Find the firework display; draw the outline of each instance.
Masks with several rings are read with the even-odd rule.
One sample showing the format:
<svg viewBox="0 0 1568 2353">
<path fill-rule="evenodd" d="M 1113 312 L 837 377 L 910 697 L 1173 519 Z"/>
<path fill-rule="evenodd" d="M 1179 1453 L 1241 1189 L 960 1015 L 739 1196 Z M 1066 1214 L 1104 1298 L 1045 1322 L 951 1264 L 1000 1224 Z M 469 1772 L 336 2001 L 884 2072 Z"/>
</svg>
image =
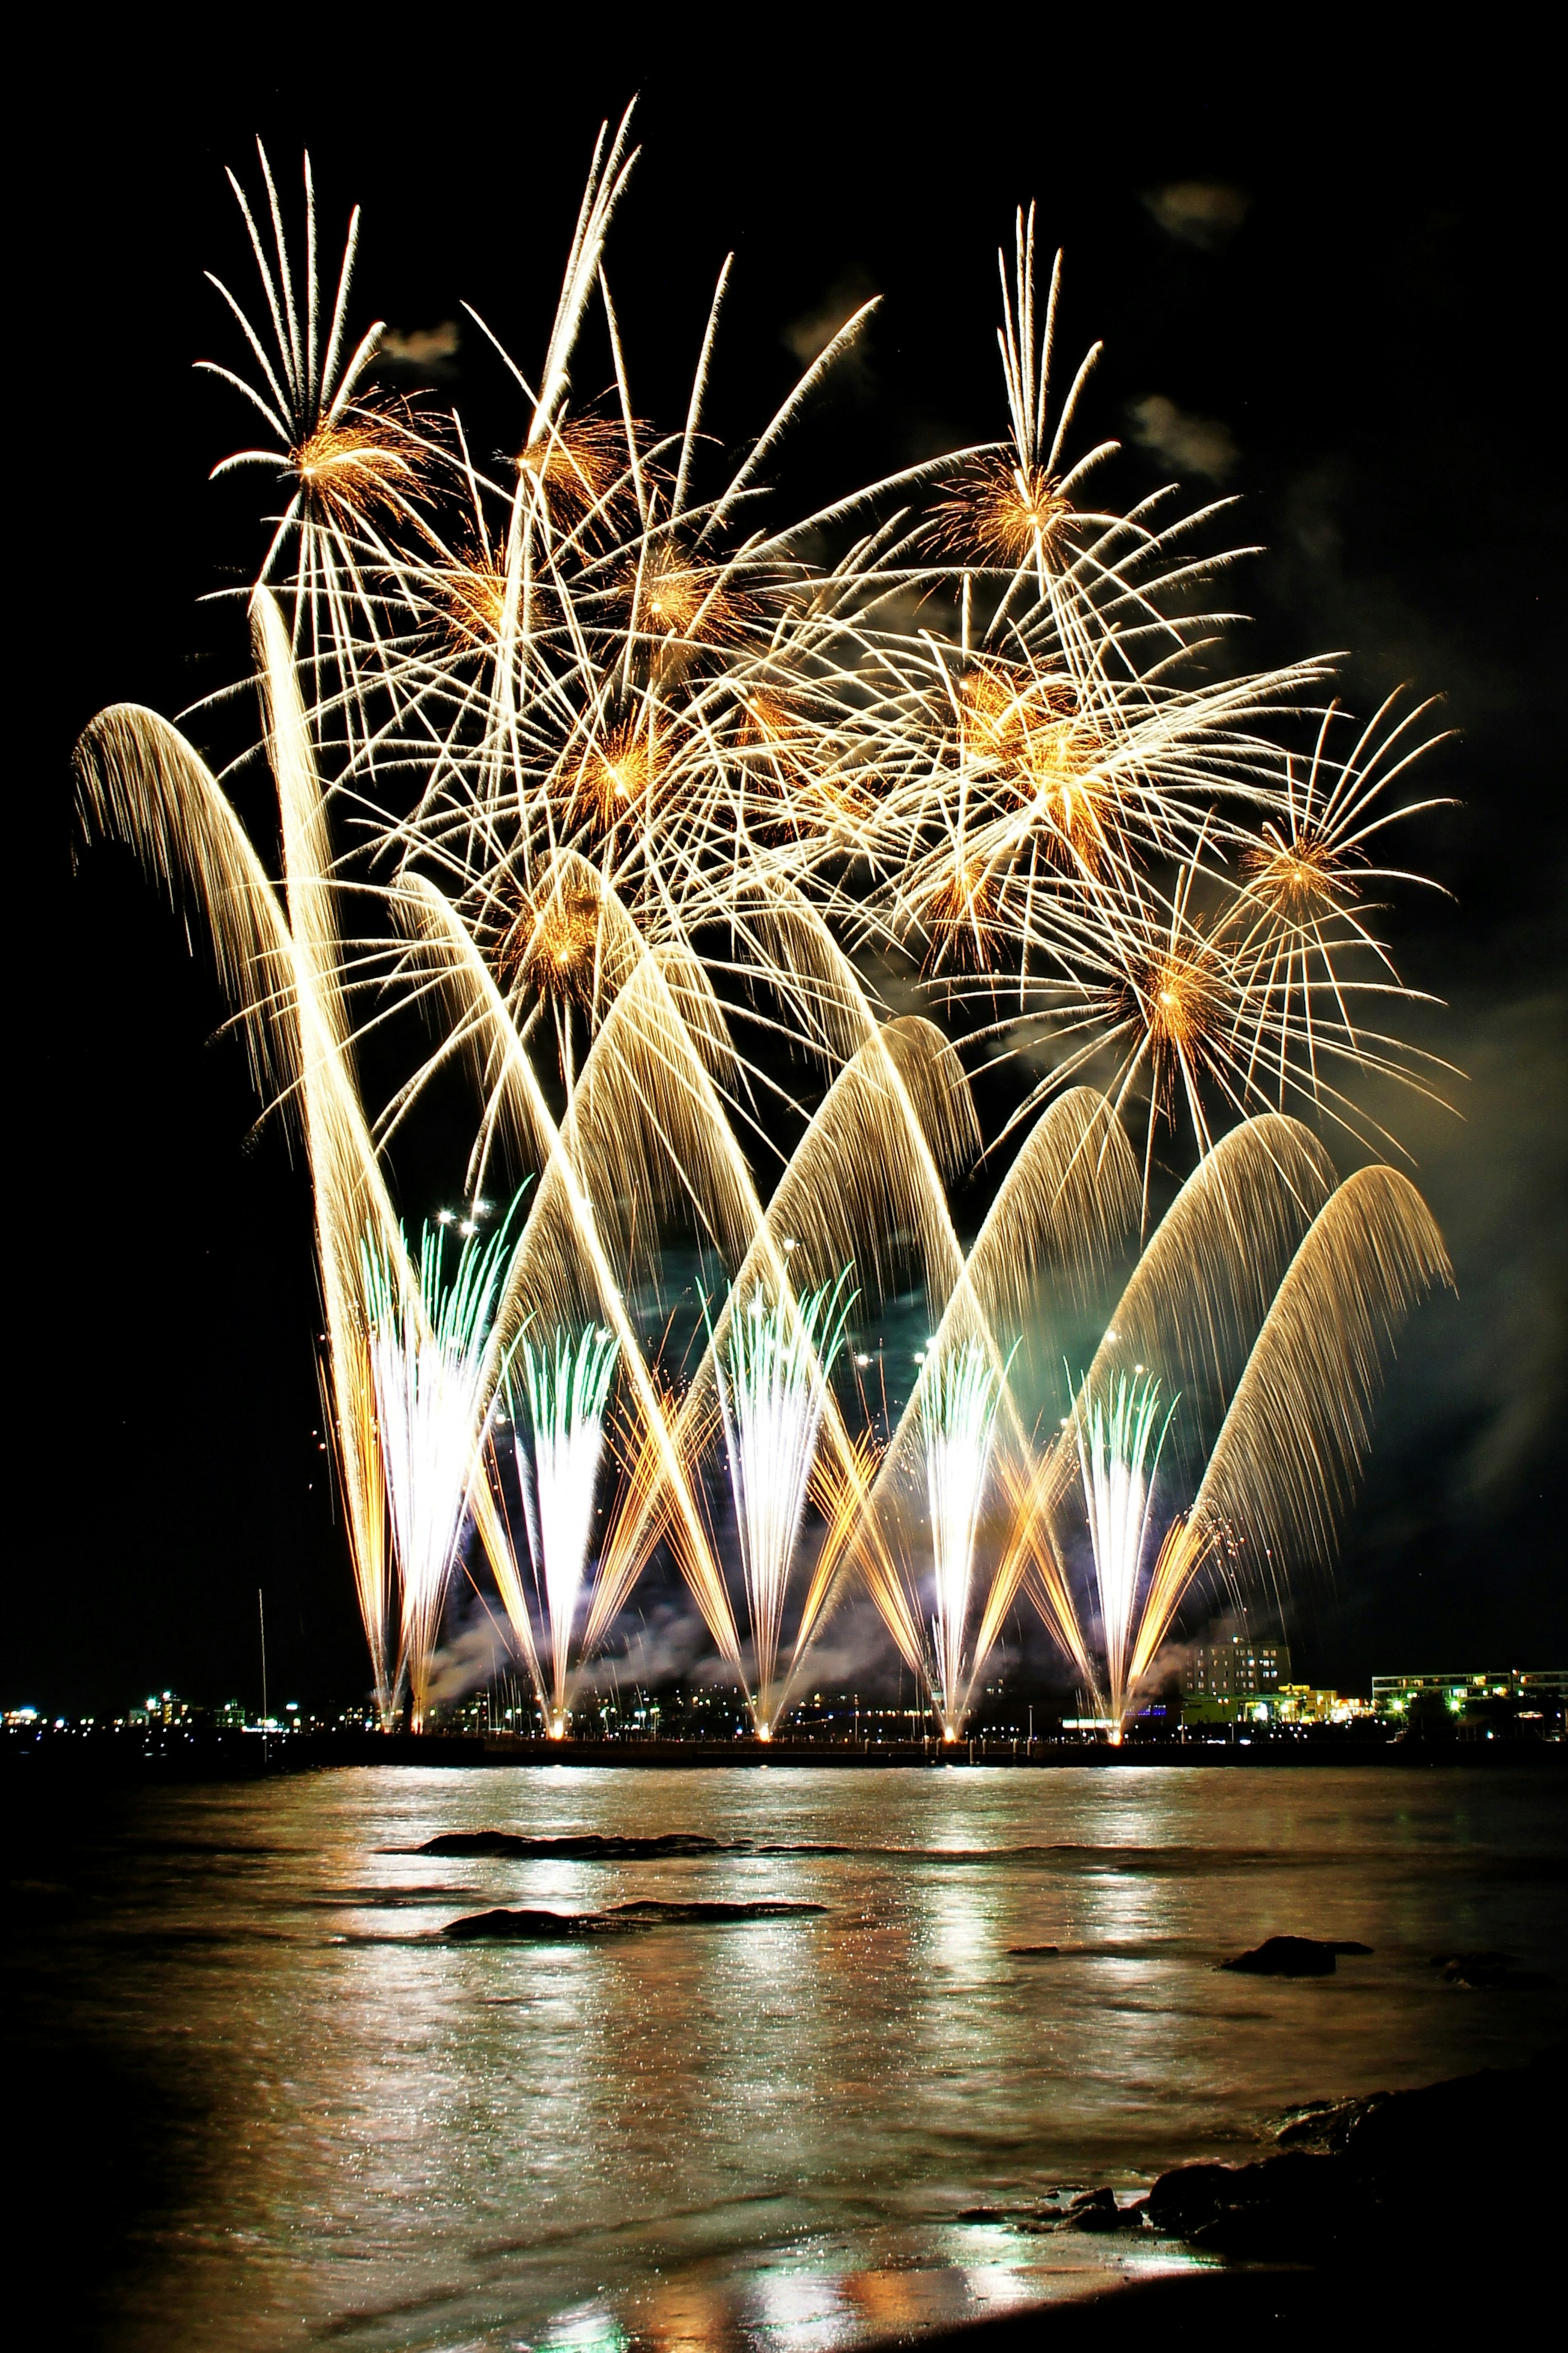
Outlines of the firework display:
<svg viewBox="0 0 1568 2353">
<path fill-rule="evenodd" d="M 259 209 L 234 184 L 260 287 L 258 306 L 220 287 L 236 347 L 217 374 L 270 437 L 223 460 L 282 486 L 248 607 L 255 674 L 279 818 L 276 871 L 185 735 L 136 706 L 100 713 L 77 752 L 83 829 L 124 839 L 200 915 L 262 1092 L 302 1133 L 314 1191 L 327 1398 L 353 1570 L 383 1721 L 423 1720 L 453 1574 L 487 1564 L 515 1651 L 553 1734 L 656 1555 L 674 1564 L 763 1738 L 777 1733 L 835 1608 L 868 1596 L 949 1740 L 958 1738 L 1008 1614 L 1026 1598 L 1117 1738 L 1194 1582 L 1270 1586 L 1331 1562 L 1397 1330 L 1448 1263 L 1415 1187 L 1382 1164 L 1340 1181 L 1318 1128 L 1378 1145 L 1357 1082 L 1441 1075 L 1392 1030 L 1405 990 L 1375 925 L 1381 893 L 1419 879 L 1389 860 L 1389 830 L 1433 804 L 1404 797 L 1429 705 L 1350 718 L 1324 659 L 1246 672 L 1213 592 L 1235 557 L 1203 552 L 1218 510 L 1101 503 L 1114 445 L 1078 447 L 1092 350 L 1058 398 L 1059 256 L 1040 304 L 1032 212 L 1001 262 L 1005 434 L 780 521 L 789 430 L 875 307 L 840 327 L 735 466 L 703 428 L 730 265 L 720 276 L 679 430 L 637 416 L 605 251 L 634 163 L 626 121 L 596 148 L 536 371 L 468 314 L 513 403 L 510 456 L 481 460 L 461 417 L 375 384 L 379 327 L 351 328 L 357 213 L 325 299 L 309 165 L 301 259 L 264 153 Z M 468 1229 L 450 1283 L 437 1229 L 412 1257 L 389 1190 L 384 1148 L 407 1121 L 449 1119 L 451 1069 L 472 1078 L 472 1124 L 447 1142 Z M 384 1104 L 362 1100 L 363 1039 L 411 1009 L 425 1039 Z M 910 1298 L 929 1320 L 906 1389 L 872 1335 Z M 718 1307 L 672 1342 L 676 1264 L 719 1272 Z M 952 1203 L 978 1167 L 991 1198 L 966 1247 Z M 1193 1171 L 1159 1216 L 1161 1137 Z M 590 337 L 603 343 L 608 392 L 578 404 Z M 1062 1388 L 1068 1329 L 1090 1333 L 1088 1370 Z M 972 1081 L 1014 1083 L 986 1135 Z M 482 1195 L 528 1185 L 488 1242 Z"/>
</svg>

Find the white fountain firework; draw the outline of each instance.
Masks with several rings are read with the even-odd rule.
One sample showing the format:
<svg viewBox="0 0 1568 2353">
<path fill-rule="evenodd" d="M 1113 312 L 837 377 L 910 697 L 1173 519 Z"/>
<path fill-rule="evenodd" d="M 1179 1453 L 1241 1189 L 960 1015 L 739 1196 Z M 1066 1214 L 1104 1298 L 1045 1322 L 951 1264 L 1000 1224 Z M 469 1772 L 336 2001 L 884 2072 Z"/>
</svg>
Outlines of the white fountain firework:
<svg viewBox="0 0 1568 2353">
<path fill-rule="evenodd" d="M 854 1299 L 846 1268 L 835 1281 L 796 1301 L 785 1292 L 770 1305 L 760 1285 L 743 1308 L 732 1303 L 724 1341 L 713 1356 L 736 1513 L 756 1676 L 755 1716 L 759 1738 L 770 1739 L 784 1697 L 777 1675 L 784 1602 L 834 1361 L 842 1347 L 847 1314 Z"/>
<path fill-rule="evenodd" d="M 922 1415 L 934 1577 L 934 1610 L 931 1625 L 935 1669 L 935 1698 L 945 1738 L 956 1739 L 963 1714 L 963 1641 L 969 1616 L 976 1534 L 990 1465 L 1002 1380 L 982 1341 L 973 1337 L 942 1356 L 935 1369 L 923 1376 Z"/>
<path fill-rule="evenodd" d="M 550 1737 L 564 1737 L 568 1718 L 567 1666 L 576 1611 L 584 1588 L 592 1534 L 595 1491 L 603 1452 L 605 1407 L 620 1348 L 615 1334 L 592 1324 L 575 1335 L 558 1327 L 551 1351 L 521 1342 L 532 1434 L 532 1493 L 527 1498 L 529 1535 L 548 1611 L 552 1678 Z"/>
<path fill-rule="evenodd" d="M 444 1230 L 422 1229 L 416 1287 L 406 1280 L 407 1253 L 399 1260 L 367 1239 L 361 1247 L 369 1351 L 383 1468 L 402 1589 L 402 1672 L 409 1688 L 413 1729 L 425 1728 L 431 1661 L 440 1630 L 448 1585 L 479 1481 L 500 1370 L 490 1329 L 492 1310 L 508 1262 L 509 1218 L 488 1244 L 472 1237 L 464 1244 L 450 1284 L 443 1277 Z"/>
<path fill-rule="evenodd" d="M 1076 1415 L 1078 1453 L 1098 1585 L 1112 1742 L 1120 1741 L 1128 1694 L 1130 1655 L 1141 1575 L 1153 1500 L 1155 1472 L 1175 1407 L 1174 1398 L 1155 1431 L 1160 1402 L 1159 1379 L 1147 1374 L 1121 1375 L 1106 1391 L 1089 1395 Z"/>
</svg>

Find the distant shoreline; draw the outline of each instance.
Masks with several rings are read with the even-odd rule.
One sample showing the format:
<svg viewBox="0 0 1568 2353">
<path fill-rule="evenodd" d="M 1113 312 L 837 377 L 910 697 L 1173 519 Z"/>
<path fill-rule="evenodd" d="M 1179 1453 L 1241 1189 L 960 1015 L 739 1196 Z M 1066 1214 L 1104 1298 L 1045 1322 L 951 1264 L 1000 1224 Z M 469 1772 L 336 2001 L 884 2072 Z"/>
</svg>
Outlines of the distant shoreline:
<svg viewBox="0 0 1568 2353">
<path fill-rule="evenodd" d="M 1089 1741 L 984 1739 L 960 1743 L 759 1741 L 556 1741 L 461 1736 L 323 1732 L 262 1736 L 255 1732 L 218 1731 L 191 1734 L 46 1734 L 0 1740 L 0 1767 L 15 1787 L 19 1781 L 108 1780 L 128 1783 L 251 1779 L 331 1769 L 406 1767 L 457 1771 L 552 1767 L 643 1770 L 1241 1769 L 1394 1768 L 1407 1770 L 1568 1769 L 1568 1743 L 1535 1741 L 1422 1741 L 1328 1737 L 1131 1742 L 1118 1748 Z"/>
</svg>

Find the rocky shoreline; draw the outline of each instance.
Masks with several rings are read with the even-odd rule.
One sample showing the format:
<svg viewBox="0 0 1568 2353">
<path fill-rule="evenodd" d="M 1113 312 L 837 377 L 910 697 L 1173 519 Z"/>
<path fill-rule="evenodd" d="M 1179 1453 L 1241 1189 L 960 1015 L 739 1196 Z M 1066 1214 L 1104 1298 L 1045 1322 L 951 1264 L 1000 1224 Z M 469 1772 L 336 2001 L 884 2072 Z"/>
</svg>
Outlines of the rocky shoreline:
<svg viewBox="0 0 1568 2353">
<path fill-rule="evenodd" d="M 1081 2192 L 1064 2204 L 1049 2199 L 1026 2216 L 970 2209 L 974 2218 L 1006 2219 L 1017 2229 L 1152 2234 L 1208 2258 L 1214 2267 L 1139 2283 L 919 2340 L 924 2353 L 1018 2353 L 1038 2343 L 1144 2344 L 1149 2334 L 1186 2327 L 1267 2327 L 1272 2344 L 1321 2343 L 1324 2330 L 1422 2311 L 1444 2324 L 1506 2308 L 1522 2323 L 1521 2296 L 1557 2277 L 1554 2234 L 1568 2190 L 1568 2043 L 1557 2043 L 1521 2066 L 1481 2071 L 1417 2089 L 1309 2105 L 1279 2121 L 1274 2153 L 1242 2163 L 1193 2162 L 1161 2174 L 1144 2197 L 1123 2204 L 1109 2186 Z"/>
</svg>

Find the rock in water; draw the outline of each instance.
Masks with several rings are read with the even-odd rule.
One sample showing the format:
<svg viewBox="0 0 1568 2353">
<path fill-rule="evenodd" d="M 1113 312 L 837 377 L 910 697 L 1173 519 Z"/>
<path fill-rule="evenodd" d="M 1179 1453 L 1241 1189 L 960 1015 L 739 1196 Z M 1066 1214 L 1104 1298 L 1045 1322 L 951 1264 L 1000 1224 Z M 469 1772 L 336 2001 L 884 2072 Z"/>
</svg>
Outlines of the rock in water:
<svg viewBox="0 0 1568 2353">
<path fill-rule="evenodd" d="M 648 1900 L 620 1905 L 608 1911 L 564 1914 L 541 1909 L 498 1909 L 448 1922 L 443 1933 L 451 1939 L 552 1942 L 647 1931 L 661 1925 L 717 1925 L 821 1915 L 828 1908 L 821 1905 L 779 1901 L 731 1902 L 695 1900 Z"/>
<path fill-rule="evenodd" d="M 535 1837 L 489 1829 L 474 1831 L 454 1831 L 434 1837 L 412 1852 L 438 1857 L 543 1857 L 565 1860 L 619 1860 L 713 1852 L 719 1850 L 719 1841 L 700 1834 L 671 1833 L 641 1836 L 585 1833 Z"/>
<path fill-rule="evenodd" d="M 658 1923 L 711 1925 L 823 1915 L 829 1908 L 821 1904 L 776 1900 L 741 1902 L 692 1899 L 647 1899 L 616 1905 L 612 1916 L 651 1926 Z"/>
<path fill-rule="evenodd" d="M 1553 1980 L 1545 1974 L 1521 1968 L 1510 1954 L 1493 1950 L 1433 1956 L 1433 1966 L 1439 1970 L 1444 1982 L 1473 1990 L 1537 1990 L 1550 1988 Z"/>
<path fill-rule="evenodd" d="M 1064 2216 L 1065 2226 L 1083 2232 L 1102 2232 L 1142 2230 L 1147 2203 L 1145 2199 L 1125 2208 L 1119 2206 L 1114 2191 L 1107 2187 L 1080 2194 L 1072 2200 Z"/>
<path fill-rule="evenodd" d="M 592 1936 L 634 1934 L 647 1931 L 653 1924 L 648 1920 L 604 1913 L 562 1914 L 542 1909 L 496 1909 L 447 1923 L 443 1932 L 449 1939 L 551 1942 L 573 1940 Z"/>
<path fill-rule="evenodd" d="M 1336 1952 L 1346 1948 L 1311 1938 L 1293 1936 L 1276 1936 L 1267 1938 L 1258 1947 L 1220 1963 L 1220 1968 L 1233 1972 L 1268 1976 L 1315 1977 L 1336 1973 Z"/>
</svg>

